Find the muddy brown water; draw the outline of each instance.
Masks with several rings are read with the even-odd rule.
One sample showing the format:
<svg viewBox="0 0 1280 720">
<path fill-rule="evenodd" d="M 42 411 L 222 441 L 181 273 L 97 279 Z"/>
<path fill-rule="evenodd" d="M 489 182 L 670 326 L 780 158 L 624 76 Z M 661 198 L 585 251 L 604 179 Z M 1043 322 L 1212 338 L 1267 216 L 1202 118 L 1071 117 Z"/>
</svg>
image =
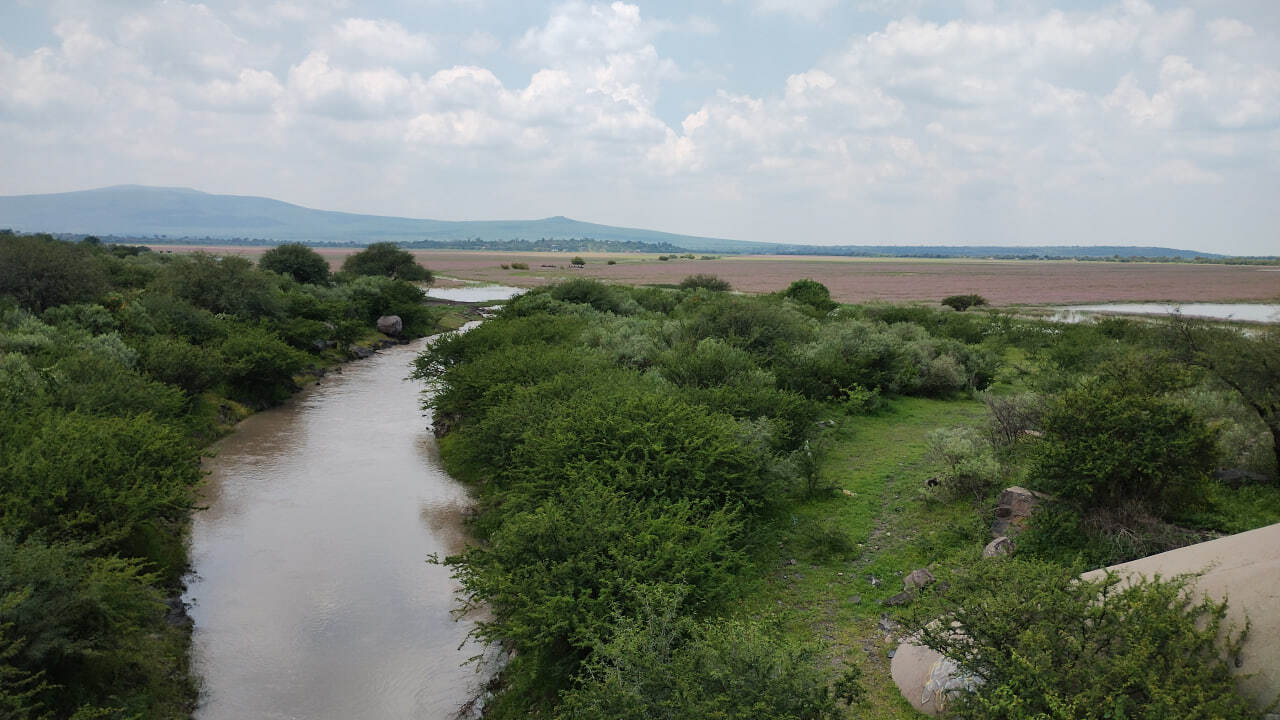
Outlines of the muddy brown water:
<svg viewBox="0 0 1280 720">
<path fill-rule="evenodd" d="M 426 564 L 428 554 L 457 552 L 466 540 L 460 520 L 468 502 L 464 489 L 441 469 L 428 419 L 420 408 L 420 383 L 405 379 L 422 341 L 346 365 L 280 408 L 253 415 L 215 446 L 201 503 L 208 507 L 194 516 L 191 543 L 193 571 L 186 595 L 194 622 L 193 665 L 203 684 L 198 720 L 404 718 L 430 720 L 451 718 L 480 684 L 481 675 L 462 662 L 480 650 L 464 639 L 471 625 L 452 616 L 457 588 L 445 568 Z"/>
</svg>

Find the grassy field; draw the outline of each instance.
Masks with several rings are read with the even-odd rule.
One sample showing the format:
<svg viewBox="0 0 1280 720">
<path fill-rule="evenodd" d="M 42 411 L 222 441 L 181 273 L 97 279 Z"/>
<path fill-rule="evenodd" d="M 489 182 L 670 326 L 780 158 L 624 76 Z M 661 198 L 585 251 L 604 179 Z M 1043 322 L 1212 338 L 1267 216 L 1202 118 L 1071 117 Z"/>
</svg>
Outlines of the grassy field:
<svg viewBox="0 0 1280 720">
<path fill-rule="evenodd" d="M 743 600 L 741 610 L 745 615 L 776 618 L 787 633 L 805 640 L 818 639 L 825 643 L 833 677 L 844 664 L 861 665 L 870 705 L 854 709 L 850 717 L 919 718 L 902 697 L 889 676 L 889 652 L 898 646 L 898 638 L 889 630 L 896 610 L 880 602 L 903 589 L 902 578 L 914 569 L 977 555 L 989 540 L 987 507 L 965 502 L 943 504 L 927 498 L 925 481 L 938 470 L 927 457 L 927 435 L 935 429 L 982 423 L 983 407 L 978 401 L 899 398 L 874 416 L 832 417 L 838 425 L 828 430 L 819 477 L 835 490 L 819 499 L 796 502 L 785 509 L 776 543 L 777 555 L 760 561 L 765 571 Z M 848 545 L 837 538 L 846 533 Z"/>
<path fill-rule="evenodd" d="M 895 301 L 937 301 L 949 295 L 979 293 L 996 305 L 1093 303 L 1111 301 L 1266 301 L 1280 298 L 1280 273 L 1273 267 L 1147 263 L 958 259 L 889 259 L 822 256 L 720 256 L 716 259 L 677 258 L 662 262 L 657 254 L 607 253 L 524 253 L 441 250 L 413 250 L 418 261 L 442 276 L 527 287 L 555 282 L 564 278 L 585 276 L 626 284 L 674 284 L 690 274 L 710 273 L 729 281 L 736 290 L 754 293 L 777 292 L 798 278 L 808 277 L 826 285 L 838 302 Z M 256 257 L 267 247 L 155 246 L 157 250 L 180 252 L 202 251 Z M 355 248 L 318 248 L 336 268 Z M 579 269 L 569 265 L 573 256 L 585 258 L 586 266 Z M 528 271 L 501 267 L 525 262 Z"/>
</svg>

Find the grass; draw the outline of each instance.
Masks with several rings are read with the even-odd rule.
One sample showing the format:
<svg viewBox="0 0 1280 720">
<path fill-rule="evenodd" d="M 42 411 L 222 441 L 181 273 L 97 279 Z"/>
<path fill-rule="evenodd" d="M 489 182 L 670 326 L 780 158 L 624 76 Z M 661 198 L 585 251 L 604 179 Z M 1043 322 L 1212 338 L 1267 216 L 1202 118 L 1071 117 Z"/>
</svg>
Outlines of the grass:
<svg viewBox="0 0 1280 720">
<path fill-rule="evenodd" d="M 745 615 L 777 618 L 783 632 L 803 640 L 819 639 L 825 643 L 833 680 L 846 664 L 861 665 L 870 705 L 853 709 L 851 717 L 918 718 L 890 679 L 888 652 L 897 647 L 897 639 L 883 629 L 896 612 L 880 602 L 903 589 L 902 578 L 916 568 L 953 562 L 977 554 L 989 539 L 983 505 L 965 500 L 945 504 L 930 498 L 924 482 L 939 469 L 928 460 L 927 435 L 935 429 L 981 422 L 984 407 L 978 401 L 899 398 L 874 416 L 836 418 L 838 425 L 829 430 L 820 471 L 821 481 L 834 490 L 816 499 L 794 501 L 784 509 L 776 532 L 759 560 L 762 570 L 760 580 L 746 590 L 740 609 Z"/>
</svg>

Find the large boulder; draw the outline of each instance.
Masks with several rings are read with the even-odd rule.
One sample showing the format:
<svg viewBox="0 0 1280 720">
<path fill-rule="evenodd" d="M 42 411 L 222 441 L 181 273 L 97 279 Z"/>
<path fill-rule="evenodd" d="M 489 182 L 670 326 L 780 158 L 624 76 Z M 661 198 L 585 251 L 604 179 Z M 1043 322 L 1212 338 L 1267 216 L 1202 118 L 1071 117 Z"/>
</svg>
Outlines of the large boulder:
<svg viewBox="0 0 1280 720">
<path fill-rule="evenodd" d="M 403 323 L 401 318 L 396 315 L 389 315 L 379 317 L 376 322 L 376 329 L 383 334 L 395 336 L 399 335 L 403 329 Z"/>
<path fill-rule="evenodd" d="M 1009 537 L 1024 529 L 1028 519 L 1041 502 L 1046 496 L 1018 486 L 1014 486 L 1006 489 L 1001 493 L 996 510 L 996 519 L 991 528 L 993 538 L 1004 537 Z"/>
<path fill-rule="evenodd" d="M 955 662 L 930 649 L 906 640 L 896 650 L 890 664 L 891 677 L 909 703 L 917 710 L 927 715 L 939 716 L 945 712 L 949 701 L 963 689 L 973 689 L 980 681 L 977 677 L 961 671 Z"/>
</svg>

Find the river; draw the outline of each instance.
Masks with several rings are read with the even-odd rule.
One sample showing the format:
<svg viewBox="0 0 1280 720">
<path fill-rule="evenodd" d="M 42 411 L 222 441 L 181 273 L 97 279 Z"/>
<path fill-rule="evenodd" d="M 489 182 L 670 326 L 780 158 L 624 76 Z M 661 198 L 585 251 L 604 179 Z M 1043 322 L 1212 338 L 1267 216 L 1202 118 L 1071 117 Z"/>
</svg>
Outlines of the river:
<svg viewBox="0 0 1280 720">
<path fill-rule="evenodd" d="M 460 649 L 471 624 L 452 619 L 456 586 L 445 568 L 426 564 L 428 554 L 457 552 L 465 540 L 460 520 L 468 502 L 464 489 L 441 469 L 429 423 L 420 407 L 420 383 L 405 379 L 422 340 L 348 365 L 278 408 L 251 416 L 214 447 L 201 503 L 208 507 L 195 515 L 191 536 L 192 576 L 184 599 L 192 603 L 194 668 L 204 685 L 197 720 L 403 718 L 446 720 L 473 694 L 481 676 L 461 662 L 479 651 L 470 643 Z"/>
</svg>

